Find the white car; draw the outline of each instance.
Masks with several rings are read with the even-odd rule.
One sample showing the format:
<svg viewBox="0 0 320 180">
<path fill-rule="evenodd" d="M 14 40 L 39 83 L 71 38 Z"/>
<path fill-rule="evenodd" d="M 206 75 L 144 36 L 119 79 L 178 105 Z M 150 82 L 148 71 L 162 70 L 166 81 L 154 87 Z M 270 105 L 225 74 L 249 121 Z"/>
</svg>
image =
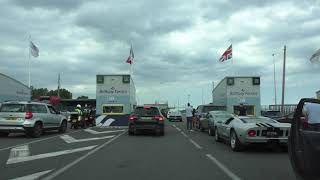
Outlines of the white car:
<svg viewBox="0 0 320 180">
<path fill-rule="evenodd" d="M 291 125 L 287 123 L 279 123 L 278 121 L 265 117 L 257 117 L 241 116 L 237 116 L 233 115 L 233 116 L 227 119 L 218 121 L 215 124 L 215 140 L 218 142 L 224 139 L 230 142 L 231 149 L 234 151 L 242 150 L 244 146 L 255 143 L 276 143 L 285 147 L 287 146 L 290 129 Z"/>
<path fill-rule="evenodd" d="M 176 110 L 174 111 L 169 111 L 167 117 L 168 120 L 171 121 L 178 121 L 182 122 L 182 113 L 180 111 Z"/>
</svg>

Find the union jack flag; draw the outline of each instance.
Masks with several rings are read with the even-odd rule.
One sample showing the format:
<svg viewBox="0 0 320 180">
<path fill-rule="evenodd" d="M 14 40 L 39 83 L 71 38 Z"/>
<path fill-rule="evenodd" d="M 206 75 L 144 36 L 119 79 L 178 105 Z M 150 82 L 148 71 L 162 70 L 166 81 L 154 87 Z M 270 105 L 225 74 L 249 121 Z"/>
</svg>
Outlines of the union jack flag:
<svg viewBox="0 0 320 180">
<path fill-rule="evenodd" d="M 221 62 L 223 62 L 227 60 L 232 58 L 232 43 L 228 48 L 222 55 L 219 60 Z"/>
</svg>

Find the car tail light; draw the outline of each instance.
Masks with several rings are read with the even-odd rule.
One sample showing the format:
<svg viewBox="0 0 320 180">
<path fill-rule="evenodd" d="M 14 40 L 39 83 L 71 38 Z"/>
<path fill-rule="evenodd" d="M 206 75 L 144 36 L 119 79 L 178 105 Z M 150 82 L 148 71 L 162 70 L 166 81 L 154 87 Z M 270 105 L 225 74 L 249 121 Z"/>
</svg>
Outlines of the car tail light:
<svg viewBox="0 0 320 180">
<path fill-rule="evenodd" d="M 134 121 L 138 119 L 139 118 L 135 115 L 132 115 L 129 117 L 129 121 Z"/>
<path fill-rule="evenodd" d="M 254 130 L 249 130 L 248 133 L 249 137 L 252 137 L 256 136 L 256 131 Z"/>
<path fill-rule="evenodd" d="M 300 119 L 302 122 L 303 129 L 307 129 L 308 127 L 308 119 L 304 117 L 301 117 Z"/>
<path fill-rule="evenodd" d="M 161 116 L 155 116 L 154 119 L 159 121 L 163 121 L 165 119 Z"/>
<path fill-rule="evenodd" d="M 31 112 L 26 112 L 25 115 L 25 119 L 31 119 L 33 117 L 33 113 Z"/>
</svg>

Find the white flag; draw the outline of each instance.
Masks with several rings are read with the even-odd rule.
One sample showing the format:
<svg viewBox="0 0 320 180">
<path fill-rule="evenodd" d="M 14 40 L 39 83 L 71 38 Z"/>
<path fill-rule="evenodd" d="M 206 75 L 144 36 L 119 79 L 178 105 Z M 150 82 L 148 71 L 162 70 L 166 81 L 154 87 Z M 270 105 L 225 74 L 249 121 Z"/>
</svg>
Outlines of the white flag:
<svg viewBox="0 0 320 180">
<path fill-rule="evenodd" d="M 37 46 L 31 41 L 30 42 L 30 52 L 33 57 L 38 57 L 39 55 L 39 50 Z"/>
<path fill-rule="evenodd" d="M 313 62 L 320 62 L 320 49 L 318 50 L 311 56 L 310 61 Z"/>
</svg>

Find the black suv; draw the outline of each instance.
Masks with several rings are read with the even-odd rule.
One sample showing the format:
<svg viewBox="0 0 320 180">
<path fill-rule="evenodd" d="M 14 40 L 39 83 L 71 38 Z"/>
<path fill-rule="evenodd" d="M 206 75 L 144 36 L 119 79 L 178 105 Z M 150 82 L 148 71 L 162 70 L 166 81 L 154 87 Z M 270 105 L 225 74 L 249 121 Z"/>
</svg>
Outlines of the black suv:
<svg viewBox="0 0 320 180">
<path fill-rule="evenodd" d="M 149 106 L 138 106 L 137 108 L 136 106 L 134 113 L 131 114 L 129 118 L 129 126 L 128 131 L 129 135 L 133 135 L 137 134 L 137 131 L 142 130 L 152 130 L 156 135 L 160 135 L 163 136 L 164 134 L 164 118 L 157 107 Z"/>
</svg>

